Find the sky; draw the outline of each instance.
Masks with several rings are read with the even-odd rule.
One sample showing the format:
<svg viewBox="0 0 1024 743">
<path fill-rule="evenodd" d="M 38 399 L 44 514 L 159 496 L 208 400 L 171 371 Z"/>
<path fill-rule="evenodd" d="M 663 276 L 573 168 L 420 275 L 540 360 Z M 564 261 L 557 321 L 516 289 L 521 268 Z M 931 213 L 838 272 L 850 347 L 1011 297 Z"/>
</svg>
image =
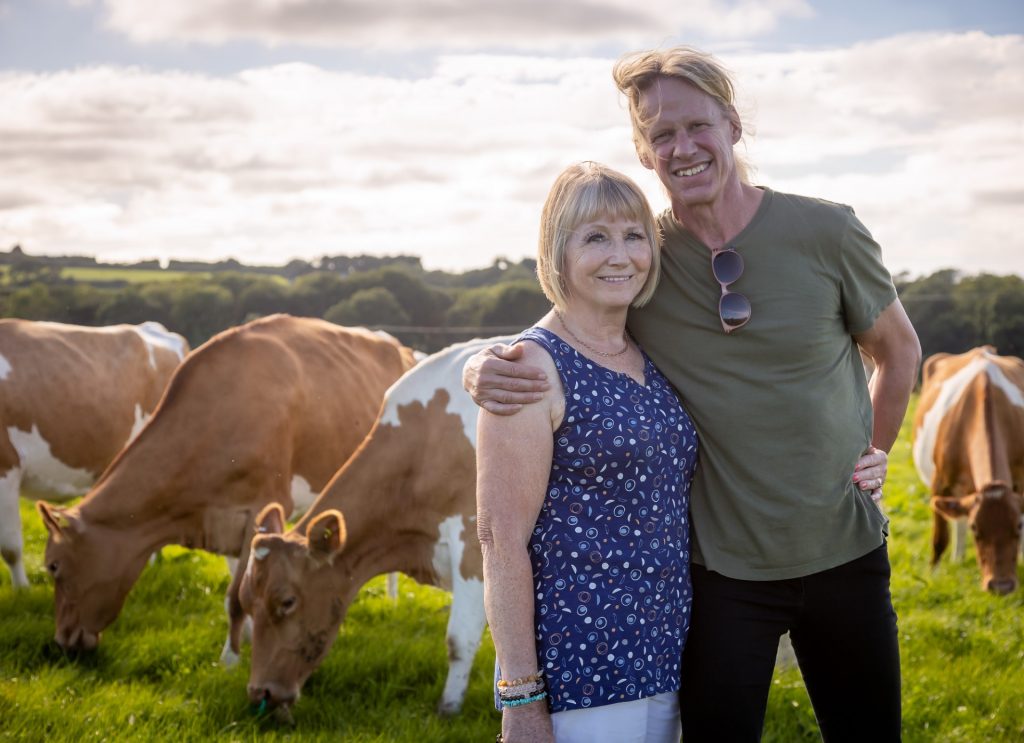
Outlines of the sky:
<svg viewBox="0 0 1024 743">
<path fill-rule="evenodd" d="M 741 152 L 754 166 L 754 183 L 852 205 L 878 241 L 890 271 L 916 277 L 941 269 L 1024 275 L 1024 2 L 1010 0 L 503 0 L 0 0 L 0 251 L 18 244 L 29 254 L 94 256 L 105 263 L 174 258 L 272 264 L 337 254 L 416 255 L 427 269 L 459 271 L 535 256 L 540 209 L 557 172 L 579 159 L 603 161 L 636 179 L 658 211 L 668 206 L 657 179 L 636 160 L 625 102 L 612 85 L 613 60 L 628 51 L 688 44 L 713 53 L 734 73 L 745 134 Z"/>
</svg>

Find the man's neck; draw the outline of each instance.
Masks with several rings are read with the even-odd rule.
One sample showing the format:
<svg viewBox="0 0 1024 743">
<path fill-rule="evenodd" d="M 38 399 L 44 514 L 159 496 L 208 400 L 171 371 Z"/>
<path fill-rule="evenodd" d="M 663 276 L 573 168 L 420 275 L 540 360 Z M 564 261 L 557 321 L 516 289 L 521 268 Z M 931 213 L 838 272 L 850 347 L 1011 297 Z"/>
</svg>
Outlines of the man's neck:
<svg viewBox="0 0 1024 743">
<path fill-rule="evenodd" d="M 725 192 L 721 198 L 710 204 L 698 204 L 689 206 L 676 202 L 671 205 L 674 218 L 711 250 L 716 250 L 724 247 L 752 222 L 762 200 L 765 191 L 748 184 L 737 183 L 736 187 Z"/>
</svg>

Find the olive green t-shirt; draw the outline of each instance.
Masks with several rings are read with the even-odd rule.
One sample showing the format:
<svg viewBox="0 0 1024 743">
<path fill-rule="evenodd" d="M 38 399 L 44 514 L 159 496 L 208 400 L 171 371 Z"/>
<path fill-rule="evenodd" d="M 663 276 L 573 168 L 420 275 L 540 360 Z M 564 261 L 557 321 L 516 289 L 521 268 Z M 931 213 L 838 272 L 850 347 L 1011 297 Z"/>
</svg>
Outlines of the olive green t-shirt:
<svg viewBox="0 0 1024 743">
<path fill-rule="evenodd" d="M 632 334 L 677 389 L 696 426 L 702 444 L 691 496 L 694 561 L 729 577 L 748 580 L 776 580 L 803 576 L 848 562 L 882 545 L 888 522 L 874 502 L 852 482 L 853 466 L 872 439 L 872 409 L 859 354 L 851 335 L 870 329 L 878 316 L 897 296 L 890 275 L 881 262 L 880 248 L 848 206 L 764 189 L 763 201 L 749 225 L 728 244 L 742 255 L 745 271 L 729 289 L 746 295 L 752 306 L 750 322 L 728 335 L 723 331 L 718 314 L 720 288 L 712 273 L 709 249 L 666 212 L 658 219 L 662 234 L 662 277 L 653 300 L 643 308 L 631 310 L 628 323 Z"/>
</svg>

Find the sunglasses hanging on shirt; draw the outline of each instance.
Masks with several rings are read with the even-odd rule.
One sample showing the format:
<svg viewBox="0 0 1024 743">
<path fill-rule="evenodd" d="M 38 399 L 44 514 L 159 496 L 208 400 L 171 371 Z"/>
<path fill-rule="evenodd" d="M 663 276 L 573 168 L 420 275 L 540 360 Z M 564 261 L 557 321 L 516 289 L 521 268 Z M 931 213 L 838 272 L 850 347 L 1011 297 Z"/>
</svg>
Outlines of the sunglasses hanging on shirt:
<svg viewBox="0 0 1024 743">
<path fill-rule="evenodd" d="M 751 306 L 747 297 L 740 293 L 728 290 L 728 286 L 738 280 L 743 273 L 744 267 L 741 255 L 734 248 L 723 248 L 712 252 L 711 259 L 711 266 L 714 277 L 721 287 L 721 296 L 719 302 L 719 314 L 722 327 L 726 333 L 730 333 L 746 324 L 751 319 Z"/>
</svg>

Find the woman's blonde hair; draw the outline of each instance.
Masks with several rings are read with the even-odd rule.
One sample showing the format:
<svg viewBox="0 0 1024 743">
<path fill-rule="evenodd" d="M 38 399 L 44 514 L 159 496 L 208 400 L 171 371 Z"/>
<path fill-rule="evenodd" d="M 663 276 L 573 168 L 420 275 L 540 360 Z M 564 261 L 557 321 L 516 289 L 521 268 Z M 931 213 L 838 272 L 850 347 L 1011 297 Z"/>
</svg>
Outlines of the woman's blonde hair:
<svg viewBox="0 0 1024 743">
<path fill-rule="evenodd" d="M 540 228 L 537 271 L 539 281 L 544 294 L 556 307 L 564 309 L 570 293 L 564 278 L 566 247 L 573 232 L 582 224 L 604 216 L 638 221 L 642 226 L 652 252 L 652 260 L 646 281 L 631 306 L 639 307 L 649 301 L 655 290 L 660 274 L 660 248 L 655 220 L 648 201 L 638 186 L 628 177 L 602 164 L 588 161 L 569 166 L 556 178 L 543 207 Z"/>
<path fill-rule="evenodd" d="M 627 97 L 635 145 L 641 157 L 653 158 L 653 154 L 645 133 L 649 122 L 642 117 L 640 111 L 640 97 L 658 78 L 674 78 L 691 84 L 715 100 L 726 115 L 733 116 L 739 122 L 734 85 L 730 73 L 716 58 L 709 54 L 690 47 L 680 46 L 664 50 L 652 50 L 628 53 L 619 58 L 613 68 L 613 78 L 619 91 Z M 735 156 L 740 181 L 749 182 L 749 166 L 741 156 Z"/>
</svg>

